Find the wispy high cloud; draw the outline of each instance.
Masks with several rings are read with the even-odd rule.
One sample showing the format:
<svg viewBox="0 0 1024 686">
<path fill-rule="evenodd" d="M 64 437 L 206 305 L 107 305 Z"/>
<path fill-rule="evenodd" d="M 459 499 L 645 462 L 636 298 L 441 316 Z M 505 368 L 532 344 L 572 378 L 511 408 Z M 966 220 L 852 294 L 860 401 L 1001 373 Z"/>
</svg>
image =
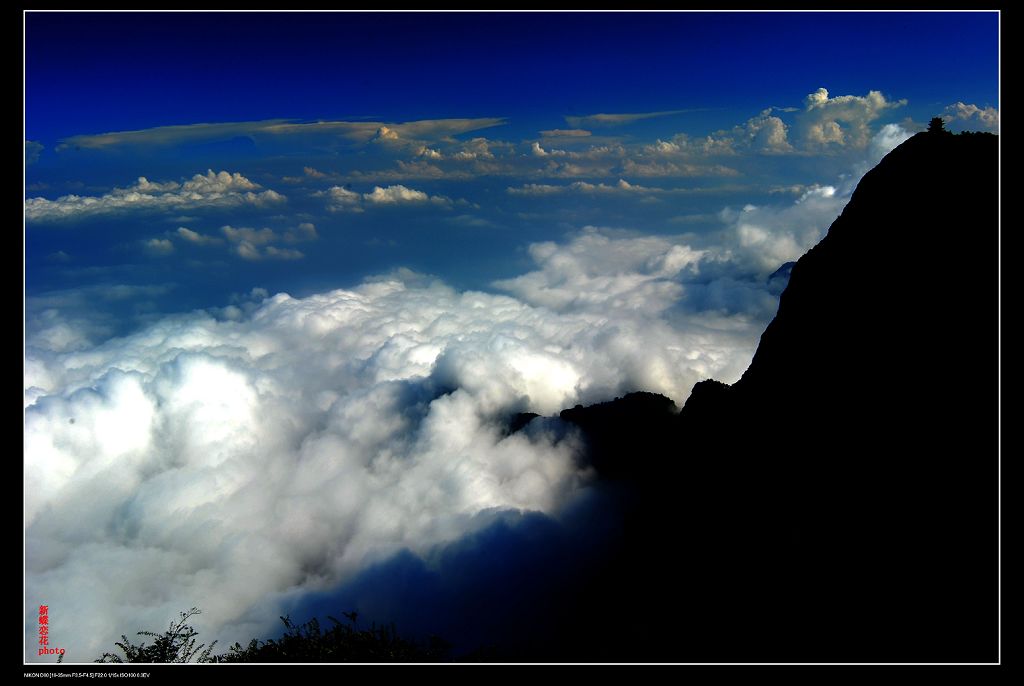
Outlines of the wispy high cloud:
<svg viewBox="0 0 1024 686">
<path fill-rule="evenodd" d="M 204 123 L 164 126 L 138 130 L 78 135 L 61 140 L 56 149 L 60 151 L 79 149 L 104 149 L 119 146 L 151 146 L 172 145 L 222 139 L 228 139 L 239 136 L 248 136 L 272 130 L 276 126 L 290 121 L 283 119 L 257 121 L 218 123 Z"/>
<path fill-rule="evenodd" d="M 507 122 L 503 117 L 420 120 L 410 122 L 336 121 L 299 122 L 283 119 L 225 123 L 206 123 L 157 127 L 138 130 L 72 136 L 62 140 L 57 147 L 58 152 L 77 148 L 101 150 L 121 146 L 163 146 L 204 141 L 223 140 L 241 136 L 257 139 L 270 137 L 293 136 L 328 136 L 341 138 L 350 142 L 365 143 L 374 140 L 395 140 L 444 139 L 460 134 L 501 125 Z"/>
<path fill-rule="evenodd" d="M 226 225 L 219 228 L 223 238 L 200 233 L 185 227 L 179 227 L 172 235 L 188 244 L 200 246 L 218 245 L 227 242 L 230 254 L 248 261 L 273 260 L 292 260 L 304 258 L 304 253 L 293 248 L 281 247 L 281 243 L 290 244 L 313 241 L 319 238 L 315 225 L 308 222 L 304 222 L 281 233 L 266 227 L 259 229 Z"/>
<path fill-rule="evenodd" d="M 221 227 L 221 231 L 229 241 L 238 243 L 245 242 L 254 245 L 261 245 L 271 243 L 279 238 L 270 228 L 265 228 L 257 230 L 250 228 L 235 228 L 229 225 Z"/>
<path fill-rule="evenodd" d="M 680 161 L 667 161 L 651 160 L 642 158 L 636 159 L 627 158 L 622 161 L 620 168 L 624 174 L 637 177 L 668 177 L 673 178 L 696 177 L 736 177 L 741 175 L 740 171 L 730 166 L 719 164 L 699 163 Z"/>
<path fill-rule="evenodd" d="M 284 233 L 283 240 L 286 242 L 291 243 L 317 240 L 319 236 L 314 224 L 310 222 L 303 222 L 293 229 L 289 229 Z"/>
<path fill-rule="evenodd" d="M 506 118 L 495 118 L 462 118 L 427 120 L 421 120 L 389 125 L 402 139 L 447 139 L 457 135 L 507 124 Z"/>
<path fill-rule="evenodd" d="M 287 198 L 272 190 L 258 190 L 262 187 L 239 174 L 222 171 L 216 174 L 211 170 L 204 175 L 198 174 L 183 183 L 174 182 L 154 183 L 143 177 L 127 188 L 116 188 L 104 196 L 88 196 L 68 195 L 52 200 L 40 197 L 27 199 L 25 203 L 25 216 L 28 221 L 72 220 L 83 217 L 122 212 L 152 210 L 192 210 L 211 207 L 218 208 L 246 206 L 264 207 L 283 203 Z"/>
<path fill-rule="evenodd" d="M 568 193 L 584 193 L 601 194 L 624 193 L 665 193 L 664 189 L 647 187 L 630 183 L 620 178 L 617 183 L 612 185 L 601 183 L 596 184 L 580 181 L 569 184 L 556 185 L 548 184 L 527 184 L 517 187 L 508 187 L 507 192 L 513 195 L 550 195 Z"/>
<path fill-rule="evenodd" d="M 151 255 L 162 256 L 171 255 L 174 251 L 174 246 L 172 242 L 165 238 L 151 238 L 143 242 L 145 250 Z"/>
<path fill-rule="evenodd" d="M 33 164 L 38 161 L 40 155 L 45 148 L 42 144 L 36 141 L 26 140 L 25 143 L 25 160 L 26 164 Z"/>
<path fill-rule="evenodd" d="M 588 137 L 592 136 L 592 132 L 582 129 L 552 129 L 550 130 L 544 130 L 540 131 L 541 136 L 546 137 L 566 137 L 571 138 Z"/>
<path fill-rule="evenodd" d="M 642 113 L 602 113 L 580 116 L 565 116 L 564 118 L 569 125 L 575 129 L 583 129 L 620 126 L 642 120 L 679 114 L 698 111 L 694 109 L 678 109 L 680 110 L 661 111 Z"/>
</svg>

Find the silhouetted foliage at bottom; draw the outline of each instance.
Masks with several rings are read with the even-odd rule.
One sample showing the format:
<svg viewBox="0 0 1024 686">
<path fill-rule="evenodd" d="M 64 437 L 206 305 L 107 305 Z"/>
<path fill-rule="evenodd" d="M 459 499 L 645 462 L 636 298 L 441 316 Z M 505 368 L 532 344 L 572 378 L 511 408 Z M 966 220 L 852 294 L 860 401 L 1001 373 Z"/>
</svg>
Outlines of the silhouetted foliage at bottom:
<svg viewBox="0 0 1024 686">
<path fill-rule="evenodd" d="M 116 645 L 122 649 L 124 657 L 106 652 L 98 662 L 122 662 L 181 663 L 193 661 L 207 663 L 342 663 L 365 662 L 437 662 L 450 660 L 451 646 L 440 638 L 432 637 L 424 644 L 399 637 L 394 626 L 372 626 L 362 629 L 356 628 L 358 615 L 355 611 L 342 613 L 348 621 L 344 623 L 333 617 L 327 617 L 334 625 L 324 631 L 316 618 L 298 626 L 287 616 L 281 618 L 287 631 L 279 638 L 262 641 L 253 638 L 244 648 L 237 641 L 225 654 L 211 655 L 216 640 L 204 649 L 205 644 L 195 645 L 196 630 L 186 622 L 200 612 L 196 607 L 182 613 L 180 620 L 162 635 L 142 630 L 137 635 L 157 637 L 153 645 L 132 645 L 125 635 Z"/>
<path fill-rule="evenodd" d="M 236 642 L 227 654 L 218 656 L 218 662 L 301 662 L 320 663 L 343 662 L 436 662 L 448 660 L 450 646 L 441 639 L 432 636 L 425 645 L 398 636 L 395 627 L 373 625 L 365 629 L 356 629 L 357 612 L 343 613 L 348 622 L 344 623 L 333 617 L 327 617 L 334 625 L 323 631 L 316 617 L 302 625 L 295 625 L 288 617 L 281 617 L 287 630 L 281 638 L 260 642 L 254 638 L 244 649 Z"/>
<path fill-rule="evenodd" d="M 189 610 L 181 613 L 178 622 L 172 621 L 168 630 L 163 635 L 150 631 L 139 631 L 136 635 L 154 637 L 154 643 L 147 646 L 144 641 L 138 645 L 131 644 L 127 636 L 122 634 L 122 641 L 114 644 L 122 649 L 123 657 L 107 651 L 97 662 L 110 663 L 189 663 L 195 658 L 196 663 L 213 662 L 217 659 L 211 656 L 216 640 L 208 646 L 204 644 L 195 645 L 198 632 L 187 622 L 190 618 L 202 612 L 194 607 Z"/>
</svg>

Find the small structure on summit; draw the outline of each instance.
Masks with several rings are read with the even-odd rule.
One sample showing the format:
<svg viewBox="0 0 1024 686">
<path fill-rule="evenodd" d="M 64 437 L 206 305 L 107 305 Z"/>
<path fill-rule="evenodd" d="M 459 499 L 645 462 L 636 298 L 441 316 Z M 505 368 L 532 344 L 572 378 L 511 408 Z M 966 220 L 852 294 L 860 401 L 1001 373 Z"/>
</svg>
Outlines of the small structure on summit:
<svg viewBox="0 0 1024 686">
<path fill-rule="evenodd" d="M 940 117 L 933 117 L 930 121 L 928 127 L 928 133 L 939 135 L 952 133 L 944 128 L 944 120 Z"/>
</svg>

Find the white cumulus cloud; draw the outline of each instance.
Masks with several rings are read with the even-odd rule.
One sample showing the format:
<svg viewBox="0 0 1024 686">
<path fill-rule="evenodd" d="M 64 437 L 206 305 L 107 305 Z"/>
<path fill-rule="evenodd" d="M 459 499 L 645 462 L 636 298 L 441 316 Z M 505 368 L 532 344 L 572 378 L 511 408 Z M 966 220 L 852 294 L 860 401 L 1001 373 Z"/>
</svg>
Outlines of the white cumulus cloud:
<svg viewBox="0 0 1024 686">
<path fill-rule="evenodd" d="M 870 147 L 871 158 L 870 162 L 874 164 L 896 147 L 911 137 L 912 134 L 898 124 L 886 124 L 872 137 Z"/>
<path fill-rule="evenodd" d="M 796 260 L 822 238 L 832 222 L 841 212 L 849 198 L 853 184 L 847 183 L 841 189 L 831 185 L 816 185 L 803 192 L 793 204 L 782 206 L 761 206 L 747 205 L 740 209 L 727 208 L 719 214 L 726 228 L 719 238 L 720 255 L 726 259 L 763 276 L 767 276 L 785 262 Z"/>
<path fill-rule="evenodd" d="M 199 174 L 184 182 L 151 182 L 145 177 L 140 177 L 135 184 L 126 188 L 116 188 L 106 195 L 98 196 L 65 195 L 53 200 L 40 197 L 25 200 L 25 216 L 27 221 L 48 221 L 77 219 L 83 217 L 138 210 L 173 211 L 193 210 L 210 207 L 227 208 L 247 205 L 260 207 L 282 203 L 286 200 L 284 196 L 272 190 L 259 191 L 260 186 L 238 173 L 214 172 L 210 170 L 205 175 Z"/>
<path fill-rule="evenodd" d="M 197 245 L 209 245 L 223 243 L 222 239 L 215 237 L 201 234 L 186 227 L 179 227 L 176 231 L 177 236 L 190 243 Z"/>
<path fill-rule="evenodd" d="M 990 131 L 996 131 L 999 127 L 999 110 L 990 106 L 982 108 L 976 105 L 957 102 L 945 108 L 943 118 L 946 122 L 964 121 Z"/>
<path fill-rule="evenodd" d="M 556 156 L 554 157 L 565 156 L 569 153 L 565 151 L 556 149 L 545 149 L 539 144 L 541 143 L 535 141 L 531 145 L 531 154 L 536 157 L 543 157 Z"/>
<path fill-rule="evenodd" d="M 491 141 L 482 137 L 476 137 L 462 144 L 460 150 L 452 154 L 452 158 L 458 160 L 475 160 L 479 159 L 484 160 L 494 159 L 495 155 L 491 150 Z M 434 157 L 432 154 L 427 157 Z"/>
<path fill-rule="evenodd" d="M 586 311 L 601 312 L 610 309 L 655 314 L 669 307 L 679 299 L 685 289 L 678 276 L 687 269 L 697 273 L 703 252 L 661 237 L 615 238 L 592 228 L 585 231 L 568 245 L 561 246 L 553 242 L 536 243 L 530 246 L 530 255 L 538 266 L 538 270 L 512 279 L 497 281 L 494 286 L 512 293 L 526 302 L 558 311 Z"/>
<path fill-rule="evenodd" d="M 813 147 L 822 147 L 832 144 L 862 149 L 867 146 L 871 138 L 870 124 L 888 110 L 905 105 L 907 100 L 889 101 L 880 91 L 870 91 L 864 96 L 847 95 L 831 97 L 826 88 L 820 88 L 806 97 L 804 111 L 797 116 L 798 127 L 801 131 L 804 144 Z"/>
<path fill-rule="evenodd" d="M 324 191 L 318 191 L 313 193 L 314 197 L 326 197 L 328 200 L 328 209 L 332 211 L 362 211 L 361 200 L 361 194 L 340 186 L 334 186 Z"/>
<path fill-rule="evenodd" d="M 393 204 L 405 202 L 423 202 L 428 200 L 429 196 L 424 192 L 408 188 L 401 184 L 384 187 L 376 186 L 371 192 L 363 194 L 363 198 L 368 202 L 376 204 Z"/>
<path fill-rule="evenodd" d="M 47 603 L 59 613 L 71 660 L 92 660 L 124 632 L 161 625 L 179 610 L 199 604 L 202 636 L 229 642 L 267 634 L 285 598 L 329 587 L 403 547 L 416 551 L 465 534 L 479 513 L 508 508 L 556 513 L 588 480 L 575 464 L 576 439 L 555 419 L 508 436 L 503 424 L 513 412 L 532 411 L 548 415 L 579 402 L 596 402 L 638 388 L 662 392 L 682 403 L 694 382 L 709 376 L 735 381 L 748 363 L 771 309 L 760 306 L 732 315 L 686 304 L 710 256 L 679 237 L 643 237 L 589 228 L 564 244 L 544 243 L 531 247 L 536 271 L 496 284 L 514 296 L 455 290 L 435 280 L 398 275 L 297 300 L 282 293 L 217 319 L 199 312 L 163 318 L 132 335 L 96 345 L 61 339 L 52 321 L 49 336 L 34 335 L 27 341 L 25 425 L 27 604 Z M 241 237 L 233 246 L 270 251 Z"/>
<path fill-rule="evenodd" d="M 401 184 L 384 186 L 375 186 L 371 191 L 364 193 L 359 193 L 340 186 L 335 186 L 326 190 L 313 193 L 314 197 L 327 197 L 327 208 L 333 212 L 364 212 L 368 207 L 379 206 L 390 206 L 426 203 L 446 207 L 451 205 L 452 201 L 444 196 L 432 196 L 422 191 L 410 188 Z"/>
<path fill-rule="evenodd" d="M 400 184 L 385 187 L 375 186 L 371 192 L 362 194 L 363 199 L 368 203 L 378 205 L 393 205 L 397 204 L 429 202 L 436 204 L 448 204 L 450 201 L 442 196 L 431 196 L 422 191 L 412 189 Z"/>
<path fill-rule="evenodd" d="M 793 148 L 788 139 L 788 128 L 781 118 L 772 115 L 772 109 L 765 109 L 759 116 L 749 119 L 744 126 L 738 133 L 740 138 L 754 149 L 762 152 L 777 153 L 791 152 Z"/>
</svg>

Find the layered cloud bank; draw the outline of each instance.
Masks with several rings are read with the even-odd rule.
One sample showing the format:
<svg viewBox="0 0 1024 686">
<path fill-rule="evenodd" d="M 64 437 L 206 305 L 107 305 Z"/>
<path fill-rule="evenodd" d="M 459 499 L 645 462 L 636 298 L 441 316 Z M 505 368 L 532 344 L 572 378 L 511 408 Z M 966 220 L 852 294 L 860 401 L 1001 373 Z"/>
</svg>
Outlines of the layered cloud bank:
<svg viewBox="0 0 1024 686">
<path fill-rule="evenodd" d="M 776 302 L 762 281 L 739 278 L 733 253 L 689 246 L 681 237 L 646 237 L 590 228 L 566 243 L 540 243 L 531 248 L 536 270 L 494 285 L 511 295 L 455 291 L 441 282 L 406 272 L 298 300 L 282 293 L 245 307 L 169 317 L 131 336 L 72 350 L 50 335 L 29 338 L 26 370 L 26 514 L 28 602 L 59 607 L 60 635 L 76 637 L 68 658 L 92 660 L 124 631 L 160 625 L 182 608 L 200 604 L 205 634 L 238 641 L 264 632 L 285 597 L 330 587 L 402 548 L 418 551 L 459 537 L 488 521 L 481 514 L 508 509 L 556 514 L 587 484 L 588 474 L 574 463 L 575 435 L 555 419 L 508 436 L 508 418 L 523 410 L 549 415 L 576 403 L 597 402 L 638 388 L 662 393 L 682 403 L 695 381 L 709 377 L 736 379 L 745 367 Z M 74 322 L 58 322 L 65 334 L 74 337 Z"/>
<path fill-rule="evenodd" d="M 237 207 L 245 205 L 260 207 L 271 206 L 285 202 L 286 197 L 272 190 L 258 190 L 262 187 L 240 174 L 223 171 L 217 173 L 210 170 L 205 174 L 197 174 L 185 182 L 154 183 L 140 176 L 136 183 L 126 188 L 116 188 L 104 196 L 65 195 L 52 200 L 40 197 L 25 200 L 25 218 L 29 221 L 55 221 L 115 213 L 128 210 L 173 211 L 188 210 L 206 207 Z"/>
</svg>

